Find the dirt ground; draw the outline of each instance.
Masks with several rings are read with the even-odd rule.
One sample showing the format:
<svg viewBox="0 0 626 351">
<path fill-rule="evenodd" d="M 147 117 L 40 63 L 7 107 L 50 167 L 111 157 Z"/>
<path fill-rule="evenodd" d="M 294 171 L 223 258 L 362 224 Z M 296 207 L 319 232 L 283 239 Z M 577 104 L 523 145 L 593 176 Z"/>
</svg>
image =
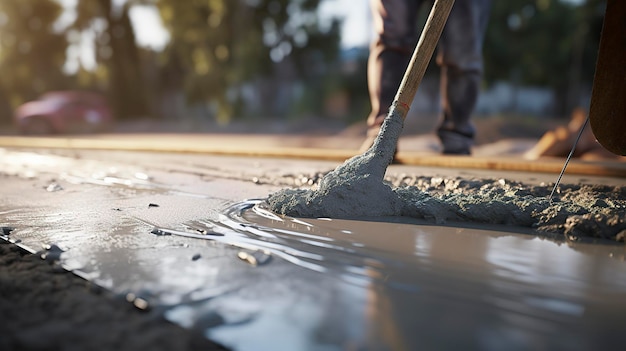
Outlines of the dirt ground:
<svg viewBox="0 0 626 351">
<path fill-rule="evenodd" d="M 366 129 L 365 120 L 351 123 L 347 121 L 326 118 L 322 119 L 313 117 L 290 120 L 278 119 L 235 120 L 225 125 L 220 125 L 210 121 L 187 120 L 175 121 L 162 121 L 147 119 L 140 119 L 124 121 L 118 121 L 110 132 L 115 133 L 206 133 L 247 134 L 275 134 L 296 135 L 300 134 L 319 135 L 365 136 Z M 473 120 L 478 132 L 476 138 L 477 145 L 494 142 L 506 138 L 527 138 L 538 139 L 544 132 L 557 126 L 567 124 L 568 119 L 546 118 L 510 115 L 495 115 L 491 116 L 478 116 Z M 407 136 L 422 135 L 431 133 L 435 130 L 439 117 L 435 115 L 417 115 L 406 119 L 403 134 Z M 17 135 L 17 129 L 11 125 L 0 125 L 0 135 Z"/>
<path fill-rule="evenodd" d="M 186 330 L 165 320 L 154 311 L 142 311 L 124 300 L 114 296 L 53 264 L 49 264 L 37 255 L 25 253 L 15 245 L 0 240 L 0 323 L 4 331 L 0 335 L 0 350 L 204 350 L 225 350 L 221 347 L 204 338 L 199 331 Z"/>
</svg>

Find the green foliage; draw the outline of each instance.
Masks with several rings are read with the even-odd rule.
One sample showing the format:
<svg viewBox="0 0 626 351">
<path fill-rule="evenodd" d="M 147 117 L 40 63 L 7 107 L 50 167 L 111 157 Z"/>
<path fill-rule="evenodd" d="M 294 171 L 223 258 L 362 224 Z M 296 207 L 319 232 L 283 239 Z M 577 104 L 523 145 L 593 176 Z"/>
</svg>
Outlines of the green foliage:
<svg viewBox="0 0 626 351">
<path fill-rule="evenodd" d="M 236 109 L 241 100 L 240 89 L 243 84 L 274 75 L 283 68 L 286 72 L 291 65 L 297 69 L 292 79 L 312 77 L 335 59 L 338 47 L 339 36 L 336 24 L 325 32 L 321 29 L 316 11 L 320 0 L 192 0 L 183 2 L 175 0 L 157 0 L 156 4 L 171 35 L 171 43 L 164 53 L 165 69 L 183 73 L 182 85 L 189 101 L 193 102 L 212 101 L 217 102 L 219 107 L 218 118 L 223 122 L 242 111 Z"/>
<path fill-rule="evenodd" d="M 555 108 L 553 112 L 557 115 L 569 115 L 572 108 L 578 107 L 579 102 L 577 96 L 582 86 L 590 86 L 595 70 L 595 64 L 604 10 L 605 0 L 588 0 L 579 6 L 557 0 L 509 0 L 492 2 L 492 11 L 484 45 L 485 67 L 485 78 L 488 85 L 497 81 L 508 80 L 515 84 L 551 87 L 555 95 Z"/>
<path fill-rule="evenodd" d="M 602 1 L 596 0 L 587 0 L 583 6 L 576 6 L 556 0 L 508 0 L 506 1 L 493 1 L 489 27 L 486 35 L 484 48 L 486 73 L 485 77 L 488 83 L 500 80 L 512 79 L 519 83 L 551 87 L 559 89 L 569 85 L 572 61 L 580 49 L 584 59 L 581 65 L 583 79 L 588 82 L 592 80 L 597 49 L 603 12 Z"/>
<path fill-rule="evenodd" d="M 119 117 L 159 114 L 157 103 L 163 96 L 185 96 L 190 103 L 217 106 L 217 119 L 224 122 L 247 113 L 259 116 L 289 114 L 324 114 L 324 104 L 332 94 L 348 96 L 351 111 L 363 116 L 367 99 L 365 63 L 362 59 L 358 69 L 345 70 L 339 57 L 339 23 L 320 18 L 316 10 L 322 0 L 163 0 L 81 0 L 77 2 L 76 17 L 70 25 L 60 26 L 58 20 L 63 10 L 57 0 L 0 0 L 0 120 L 8 121 L 7 106 L 13 107 L 46 91 L 70 88 L 85 88 L 106 90 Z M 488 85 L 499 80 L 512 80 L 517 83 L 552 87 L 561 96 L 567 96 L 572 85 L 592 82 L 605 0 L 587 0 L 579 7 L 557 0 L 494 0 L 485 45 L 485 78 Z M 137 5 L 156 6 L 170 35 L 170 43 L 161 53 L 138 48 L 129 13 Z M 80 66 L 77 73 L 63 72 L 68 45 L 75 45 L 86 32 L 94 38 L 96 66 L 93 71 Z M 245 89 L 260 96 L 260 106 L 246 107 Z M 289 105 L 278 112 L 272 106 L 281 99 Z"/>
<path fill-rule="evenodd" d="M 129 11 L 134 2 L 130 0 L 118 7 L 113 0 L 80 0 L 77 5 L 77 16 L 70 30 L 85 32 L 91 32 L 95 39 L 96 49 L 96 58 L 100 69 L 93 73 L 100 75 L 95 79 L 104 81 L 110 99 L 117 116 L 121 118 L 143 116 L 150 112 L 148 105 L 146 90 L 148 86 L 144 80 L 143 72 L 141 68 L 142 64 L 134 32 L 129 15 Z"/>
<path fill-rule="evenodd" d="M 13 107 L 46 91 L 65 88 L 69 83 L 69 79 L 62 74 L 62 70 L 65 60 L 65 52 L 67 44 L 64 34 L 52 29 L 61 11 L 59 4 L 52 0 L 32 0 L 26 1 L 0 0 L 0 74 L 2 78 L 0 82 L 0 99 L 4 99 Z"/>
</svg>

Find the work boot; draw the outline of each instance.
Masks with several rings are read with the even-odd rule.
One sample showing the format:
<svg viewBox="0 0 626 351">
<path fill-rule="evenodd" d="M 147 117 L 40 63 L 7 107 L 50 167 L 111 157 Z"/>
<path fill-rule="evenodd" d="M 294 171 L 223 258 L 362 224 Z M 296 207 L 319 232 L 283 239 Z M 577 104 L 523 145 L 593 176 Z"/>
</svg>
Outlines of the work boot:
<svg viewBox="0 0 626 351">
<path fill-rule="evenodd" d="M 461 70 L 452 66 L 444 66 L 442 69 L 442 79 L 441 84 L 443 115 L 440 125 L 437 130 L 437 134 L 443 147 L 443 154 L 456 155 L 470 155 L 475 133 L 475 128 L 471 122 L 470 118 L 475 106 L 477 100 L 481 78 L 480 72 L 473 70 Z"/>
<path fill-rule="evenodd" d="M 374 44 L 371 49 L 368 61 L 368 88 L 370 95 L 370 99 L 372 110 L 367 119 L 367 124 L 368 130 L 364 141 L 359 149 L 361 153 L 367 151 L 373 144 L 383 122 L 386 117 L 393 102 L 395 95 L 400 84 L 409 61 L 414 39 L 412 35 L 406 37 L 402 36 L 399 38 L 380 37 Z M 394 163 L 398 162 L 394 155 Z"/>
<path fill-rule="evenodd" d="M 443 147 L 442 154 L 447 155 L 471 155 L 471 148 L 473 144 L 473 137 L 465 135 L 453 131 L 442 129 L 437 130 L 437 134 L 441 142 Z"/>
</svg>

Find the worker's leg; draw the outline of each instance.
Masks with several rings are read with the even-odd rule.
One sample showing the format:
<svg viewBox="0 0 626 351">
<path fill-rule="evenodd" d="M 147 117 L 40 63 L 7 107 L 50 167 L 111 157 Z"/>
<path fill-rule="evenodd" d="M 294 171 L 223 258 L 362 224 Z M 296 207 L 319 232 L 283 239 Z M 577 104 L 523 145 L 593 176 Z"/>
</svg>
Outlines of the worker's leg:
<svg viewBox="0 0 626 351">
<path fill-rule="evenodd" d="M 389 110 L 401 81 L 417 39 L 416 28 L 416 18 L 420 0 L 370 0 L 371 9 L 376 33 L 376 37 L 370 49 L 370 54 L 368 64 L 368 85 L 372 110 L 367 120 L 368 130 L 368 138 L 361 148 L 366 148 L 370 146 Z"/>
<path fill-rule="evenodd" d="M 455 2 L 440 40 L 437 60 L 442 70 L 441 91 L 442 97 L 443 117 L 437 132 L 443 146 L 443 153 L 450 154 L 469 154 L 474 139 L 475 129 L 470 119 L 477 101 L 483 72 L 482 49 L 485 30 L 487 25 L 490 5 L 490 0 L 460 0 Z"/>
</svg>

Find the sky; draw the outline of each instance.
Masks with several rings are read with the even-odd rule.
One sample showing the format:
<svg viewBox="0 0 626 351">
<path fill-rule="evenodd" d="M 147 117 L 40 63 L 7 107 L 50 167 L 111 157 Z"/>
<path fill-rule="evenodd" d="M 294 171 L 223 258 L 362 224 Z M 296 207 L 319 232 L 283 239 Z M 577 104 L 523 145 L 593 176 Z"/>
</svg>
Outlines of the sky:
<svg viewBox="0 0 626 351">
<path fill-rule="evenodd" d="M 346 48 L 357 46 L 364 46 L 369 43 L 371 36 L 371 32 L 369 5 L 369 1 L 365 0 L 324 0 L 320 6 L 319 11 L 321 18 L 343 18 L 342 31 L 342 38 L 341 45 Z M 134 26 L 136 33 L 138 44 L 145 47 L 149 47 L 156 50 L 163 48 L 167 43 L 169 39 L 169 35 L 163 27 L 157 10 L 151 6 L 135 6 L 131 9 L 130 16 L 134 23 L 141 23 L 141 26 Z M 72 0 L 62 0 L 65 1 L 74 1 Z"/>
<path fill-rule="evenodd" d="M 170 38 L 169 34 L 163 26 L 158 10 L 152 6 L 133 6 L 130 10 L 129 15 L 133 24 L 138 45 L 151 48 L 158 51 L 164 48 Z M 137 23 L 141 23 L 141 25 L 136 25 Z"/>
<path fill-rule="evenodd" d="M 320 16 L 327 17 L 336 17 L 343 18 L 342 31 L 341 46 L 347 48 L 357 46 L 365 46 L 369 44 L 373 32 L 371 22 L 371 18 L 368 0 L 324 0 L 320 6 Z"/>
</svg>

